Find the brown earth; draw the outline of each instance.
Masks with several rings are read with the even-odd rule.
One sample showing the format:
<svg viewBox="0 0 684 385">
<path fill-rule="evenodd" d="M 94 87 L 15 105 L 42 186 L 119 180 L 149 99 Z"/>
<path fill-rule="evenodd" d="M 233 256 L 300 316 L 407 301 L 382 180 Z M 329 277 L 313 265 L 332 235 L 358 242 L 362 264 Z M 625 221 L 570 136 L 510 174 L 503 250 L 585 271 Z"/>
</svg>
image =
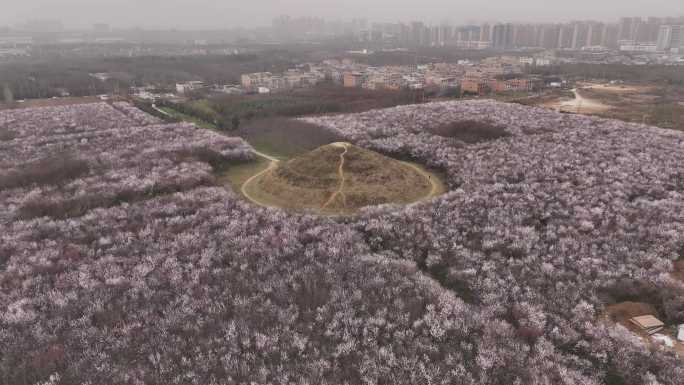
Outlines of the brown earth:
<svg viewBox="0 0 684 385">
<path fill-rule="evenodd" d="M 655 343 L 648 334 L 629 321 L 633 317 L 648 315 L 658 316 L 656 309 L 651 305 L 646 303 L 632 302 L 623 302 L 607 306 L 601 318 L 606 321 L 617 323 L 625 327 L 639 337 L 649 346 Z M 669 336 L 676 342 L 672 349 L 684 360 L 684 343 L 677 342 L 677 331 L 675 327 L 671 325 L 666 327 L 659 333 Z"/>
<path fill-rule="evenodd" d="M 629 319 L 639 316 L 648 315 L 655 315 L 657 318 L 657 310 L 651 305 L 646 303 L 634 302 L 624 302 L 615 304 L 606 307 L 604 315 L 606 319 L 624 326 L 630 330 L 638 333 L 642 333 L 638 328 L 629 321 Z"/>
<path fill-rule="evenodd" d="M 683 259 L 674 263 L 675 270 L 672 274 L 673 277 L 679 280 L 684 281 L 684 259 Z"/>
</svg>

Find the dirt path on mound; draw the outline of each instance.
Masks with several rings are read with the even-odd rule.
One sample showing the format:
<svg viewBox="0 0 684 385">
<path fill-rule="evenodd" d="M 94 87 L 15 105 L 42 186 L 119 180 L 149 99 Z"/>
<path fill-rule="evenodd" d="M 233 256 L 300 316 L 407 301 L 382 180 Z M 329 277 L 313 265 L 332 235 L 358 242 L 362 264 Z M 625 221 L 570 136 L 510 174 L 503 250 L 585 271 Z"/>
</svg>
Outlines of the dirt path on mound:
<svg viewBox="0 0 684 385">
<path fill-rule="evenodd" d="M 255 204 L 265 207 L 280 207 L 264 201 L 250 192 L 250 190 L 256 191 L 251 187 L 267 174 L 276 170 L 279 165 L 281 160 L 267 154 L 254 150 L 253 153 L 269 161 L 268 167 L 247 179 L 240 188 L 242 195 L 248 200 Z M 347 203 L 347 198 L 344 190 L 347 184 L 347 180 L 345 172 L 346 156 L 349 150 L 350 143 L 340 142 L 330 144 L 344 150 L 339 157 L 339 163 L 337 171 L 339 182 L 338 188 L 334 191 L 325 203 L 319 210 L 326 210 L 338 197 L 342 199 L 343 209 Z M 429 181 L 431 187 L 429 193 L 414 202 L 427 201 L 444 193 L 447 191 L 446 187 L 437 176 L 412 163 L 400 161 L 400 162 L 414 170 Z"/>
<path fill-rule="evenodd" d="M 340 155 L 340 163 L 338 169 L 338 176 L 340 183 L 339 187 L 330 197 L 322 207 L 322 209 L 326 209 L 335 199 L 338 196 L 342 196 L 343 202 L 343 207 L 346 207 L 346 196 L 343 191 L 346 179 L 344 175 L 344 171 L 345 157 L 348 151 L 348 143 L 333 143 L 332 145 L 337 147 L 344 148 L 344 151 Z"/>
<path fill-rule="evenodd" d="M 429 173 L 417 166 L 413 164 L 406 162 L 401 162 L 413 169 L 429 181 L 431 185 L 431 189 L 429 193 L 424 197 L 419 200 L 427 200 L 433 198 L 442 194 L 445 192 L 445 188 L 442 184 L 438 182 L 438 180 L 433 174 Z"/>
<path fill-rule="evenodd" d="M 272 171 L 276 169 L 280 161 L 276 158 L 253 149 L 253 153 L 270 161 L 270 163 L 268 167 L 262 171 L 254 175 L 245 181 L 241 187 L 241 192 L 244 197 L 256 204 L 262 206 L 268 207 L 269 205 L 259 200 L 253 196 L 248 192 L 247 186 L 254 182 L 267 173 Z"/>
</svg>

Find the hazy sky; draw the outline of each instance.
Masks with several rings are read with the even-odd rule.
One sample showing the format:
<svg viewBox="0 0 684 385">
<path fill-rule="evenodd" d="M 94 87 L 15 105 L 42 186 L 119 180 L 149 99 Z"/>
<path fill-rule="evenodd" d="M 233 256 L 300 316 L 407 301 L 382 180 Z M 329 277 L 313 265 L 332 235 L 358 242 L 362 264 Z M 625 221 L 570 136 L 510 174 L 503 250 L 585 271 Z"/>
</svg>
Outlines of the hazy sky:
<svg viewBox="0 0 684 385">
<path fill-rule="evenodd" d="M 320 16 L 330 19 L 347 19 L 358 17 L 381 21 L 408 21 L 415 19 L 436 22 L 448 21 L 457 23 L 472 21 L 500 20 L 511 21 L 565 21 L 576 19 L 616 20 L 620 16 L 675 16 L 684 15 L 684 0 L 353 0 L 1 0 L 0 25 L 14 25 L 26 20 L 46 18 L 59 19 L 69 27 L 85 27 L 97 22 L 109 23 L 115 26 L 130 27 L 223 28 L 268 25 L 273 17 L 283 14 L 298 16 Z"/>
</svg>

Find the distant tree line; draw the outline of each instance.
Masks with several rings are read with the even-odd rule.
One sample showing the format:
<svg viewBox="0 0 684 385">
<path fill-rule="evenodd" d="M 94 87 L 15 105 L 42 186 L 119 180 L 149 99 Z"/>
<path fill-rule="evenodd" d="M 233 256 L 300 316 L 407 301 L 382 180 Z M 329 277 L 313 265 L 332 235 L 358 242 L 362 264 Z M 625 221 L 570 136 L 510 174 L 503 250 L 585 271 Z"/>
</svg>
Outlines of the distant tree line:
<svg viewBox="0 0 684 385">
<path fill-rule="evenodd" d="M 239 129 L 242 123 L 261 119 L 279 117 L 294 117 L 349 112 L 357 112 L 406 104 L 411 104 L 418 101 L 415 91 L 406 90 L 400 91 L 376 91 L 352 88 L 346 88 L 329 84 L 325 84 L 314 88 L 281 94 L 236 96 L 224 96 L 216 98 L 178 103 L 160 101 L 158 105 L 170 107 L 182 113 L 213 124 L 222 130 L 230 131 Z"/>
<path fill-rule="evenodd" d="M 543 67 L 534 67 L 531 71 L 536 74 L 547 75 L 561 74 L 571 77 L 629 81 L 634 82 L 656 82 L 680 86 L 684 85 L 684 68 L 680 66 L 650 65 L 599 64 L 564 64 L 555 66 Z"/>
<path fill-rule="evenodd" d="M 281 71 L 297 63 L 296 58 L 279 51 L 268 51 L 261 54 L 218 56 L 158 57 L 74 58 L 29 59 L 22 61 L 7 63 L 0 66 L 0 91 L 5 83 L 16 99 L 48 98 L 62 95 L 66 92 L 73 96 L 90 96 L 102 94 L 126 94 L 130 87 L 135 86 L 153 85 L 170 90 L 178 82 L 197 80 L 220 84 L 237 83 L 242 73 L 262 71 Z M 108 73 L 111 77 L 104 82 L 90 76 L 90 73 Z"/>
</svg>

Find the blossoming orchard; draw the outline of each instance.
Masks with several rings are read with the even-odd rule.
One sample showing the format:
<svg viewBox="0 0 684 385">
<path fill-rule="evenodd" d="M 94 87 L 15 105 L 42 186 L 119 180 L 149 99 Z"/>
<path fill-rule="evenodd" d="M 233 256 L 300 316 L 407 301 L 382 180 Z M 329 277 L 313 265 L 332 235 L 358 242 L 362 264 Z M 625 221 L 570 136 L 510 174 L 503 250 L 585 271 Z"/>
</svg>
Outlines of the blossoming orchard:
<svg viewBox="0 0 684 385">
<path fill-rule="evenodd" d="M 652 127 L 490 101 L 424 103 L 356 114 L 311 117 L 304 120 L 343 137 L 348 142 L 392 156 L 410 159 L 445 173 L 450 192 L 441 197 L 407 206 L 374 206 L 348 217 L 326 217 L 254 206 L 216 180 L 214 165 L 253 160 L 253 149 L 244 141 L 185 124 L 165 124 L 127 104 L 93 104 L 0 111 L 0 384 L 635 384 L 681 384 L 684 378 L 684 361 L 671 350 L 638 337 L 622 325 L 603 318 L 606 307 L 624 301 L 649 302 L 667 324 L 684 324 L 684 283 L 673 276 L 674 263 L 684 257 L 684 133 Z M 506 130 L 504 135 L 474 143 L 435 133 L 435 128 L 461 121 L 483 122 Z"/>
</svg>

